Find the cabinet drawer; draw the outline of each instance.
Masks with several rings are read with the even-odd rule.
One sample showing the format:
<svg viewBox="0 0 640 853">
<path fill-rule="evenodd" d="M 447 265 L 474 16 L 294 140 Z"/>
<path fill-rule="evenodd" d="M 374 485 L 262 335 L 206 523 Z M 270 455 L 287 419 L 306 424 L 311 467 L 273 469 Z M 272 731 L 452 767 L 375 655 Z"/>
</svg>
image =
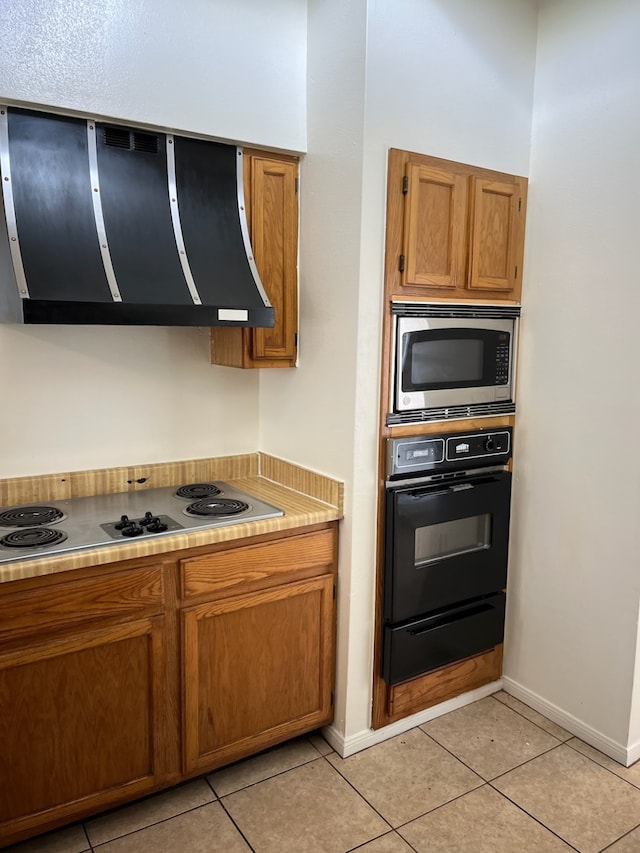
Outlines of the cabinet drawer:
<svg viewBox="0 0 640 853">
<path fill-rule="evenodd" d="M 288 575 L 309 569 L 321 569 L 333 564 L 335 553 L 335 540 L 334 531 L 330 529 L 291 537 L 268 543 L 237 547 L 203 556 L 182 560 L 181 566 L 183 597 L 187 598 L 209 594 L 239 592 L 244 586 L 259 587 L 261 583 L 281 579 L 286 580 Z"/>
<path fill-rule="evenodd" d="M 162 568 L 158 566 L 116 573 L 106 573 L 102 576 L 64 582 L 51 582 L 51 578 L 43 579 L 43 587 L 0 596 L 0 636 L 59 626 L 117 616 L 128 617 L 143 613 L 161 612 L 163 600 L 163 587 Z"/>
</svg>

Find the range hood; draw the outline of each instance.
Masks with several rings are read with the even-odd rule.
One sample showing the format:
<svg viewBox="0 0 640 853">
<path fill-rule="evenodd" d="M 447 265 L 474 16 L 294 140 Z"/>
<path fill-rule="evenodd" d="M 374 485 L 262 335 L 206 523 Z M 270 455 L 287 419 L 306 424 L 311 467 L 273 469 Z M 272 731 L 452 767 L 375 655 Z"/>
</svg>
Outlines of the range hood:
<svg viewBox="0 0 640 853">
<path fill-rule="evenodd" d="M 274 326 L 274 315 L 253 260 L 245 216 L 242 174 L 243 150 L 222 143 L 79 118 L 0 106 L 0 163 L 7 234 L 0 247 L 0 321 L 26 323 L 208 326 L 215 325 Z"/>
</svg>

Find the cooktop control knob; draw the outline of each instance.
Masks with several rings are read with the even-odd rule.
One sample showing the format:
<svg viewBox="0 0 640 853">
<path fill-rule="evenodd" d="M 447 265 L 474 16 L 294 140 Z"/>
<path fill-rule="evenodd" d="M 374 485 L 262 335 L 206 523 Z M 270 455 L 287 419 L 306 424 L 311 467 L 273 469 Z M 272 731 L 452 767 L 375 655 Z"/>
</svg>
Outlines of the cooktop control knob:
<svg viewBox="0 0 640 853">
<path fill-rule="evenodd" d="M 492 452 L 495 448 L 495 444 L 494 440 L 492 436 L 488 436 L 484 442 L 484 450 L 487 452 Z"/>
<path fill-rule="evenodd" d="M 128 526 L 132 523 L 129 519 L 127 515 L 122 515 L 120 521 L 114 525 L 116 530 L 122 530 Z"/>
<path fill-rule="evenodd" d="M 144 527 L 150 525 L 155 519 L 151 511 L 146 511 L 144 518 L 139 521 L 139 524 Z"/>
<path fill-rule="evenodd" d="M 158 517 L 153 517 L 149 522 L 147 526 L 147 531 L 155 533 L 158 532 L 162 532 L 168 529 L 168 526 Z"/>
<path fill-rule="evenodd" d="M 138 524 L 134 521 L 135 522 L 131 522 L 125 526 L 123 526 L 121 531 L 123 536 L 130 537 L 134 537 L 139 535 L 144 532 L 144 528 Z"/>
</svg>

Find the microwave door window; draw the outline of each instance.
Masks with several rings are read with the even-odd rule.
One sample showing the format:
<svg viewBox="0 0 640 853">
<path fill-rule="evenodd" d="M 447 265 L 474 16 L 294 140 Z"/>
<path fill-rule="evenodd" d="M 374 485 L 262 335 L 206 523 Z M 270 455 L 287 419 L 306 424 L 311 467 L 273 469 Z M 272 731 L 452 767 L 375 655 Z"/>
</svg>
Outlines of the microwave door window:
<svg viewBox="0 0 640 853">
<path fill-rule="evenodd" d="M 464 340 L 428 340 L 415 342 L 411 348 L 410 363 L 410 389 L 454 387 L 479 383 L 483 377 L 483 341 L 477 338 Z"/>
</svg>

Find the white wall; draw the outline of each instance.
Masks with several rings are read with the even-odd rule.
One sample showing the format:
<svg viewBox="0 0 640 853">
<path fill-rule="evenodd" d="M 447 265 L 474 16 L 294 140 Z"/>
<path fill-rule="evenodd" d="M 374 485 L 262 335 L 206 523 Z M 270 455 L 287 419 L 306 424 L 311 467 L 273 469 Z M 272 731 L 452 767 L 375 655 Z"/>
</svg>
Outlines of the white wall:
<svg viewBox="0 0 640 853">
<path fill-rule="evenodd" d="M 245 142 L 296 150 L 305 149 L 306 27 L 306 0 L 181 0 L 23 0 L 9 0 L 0 4 L 0 30 L 4 38 L 0 57 L 0 97 L 21 100 L 148 123 Z"/>
<path fill-rule="evenodd" d="M 300 364 L 296 370 L 261 372 L 261 445 L 267 451 L 345 480 L 345 520 L 341 526 L 340 567 L 338 590 L 338 647 L 335 727 L 344 732 L 349 695 L 357 683 L 367 685 L 371 674 L 352 664 L 353 635 L 364 631 L 366 644 L 369 616 L 367 611 L 363 621 L 355 618 L 353 600 L 356 574 L 352 572 L 351 545 L 354 523 L 354 482 L 353 469 L 357 349 L 359 324 L 358 294 L 365 62 L 366 0 L 309 0 L 308 33 L 308 150 L 301 167 L 300 274 Z M 367 588 L 365 602 L 372 592 Z M 375 418 L 369 426 L 375 430 Z"/>
<path fill-rule="evenodd" d="M 272 452 L 333 473 L 346 480 L 348 518 L 342 529 L 339 599 L 337 727 L 345 738 L 356 740 L 370 725 L 376 538 L 377 465 L 387 149 L 391 147 L 406 148 L 483 166 L 526 174 L 528 166 L 536 32 L 536 8 L 527 0 L 487 0 L 479 10 L 476 0 L 352 0 L 309 0 L 309 35 L 308 154 L 303 165 L 301 250 L 302 276 L 301 366 L 293 375 L 273 372 L 261 381 L 262 446 Z"/>
<path fill-rule="evenodd" d="M 267 146 L 299 150 L 305 147 L 306 103 L 306 0 L 185 0 L 178 4 L 168 0 L 15 0 L 0 3 L 0 101 L 26 102 L 157 125 Z M 0 326 L 0 356 L 3 398 L 0 413 L 0 477 L 253 451 L 259 447 L 258 374 L 209 365 L 208 332 L 202 329 Z"/>
<path fill-rule="evenodd" d="M 640 737 L 640 720 L 629 720 L 636 649 L 639 594 L 640 502 L 634 428 L 640 414 L 637 372 L 640 355 L 637 247 L 640 221 L 636 190 L 640 141 L 640 55 L 638 48 L 640 5 L 626 0 L 551 0 L 541 5 L 536 80 L 522 327 L 518 423 L 505 673 L 513 681 L 619 746 Z"/>
</svg>

